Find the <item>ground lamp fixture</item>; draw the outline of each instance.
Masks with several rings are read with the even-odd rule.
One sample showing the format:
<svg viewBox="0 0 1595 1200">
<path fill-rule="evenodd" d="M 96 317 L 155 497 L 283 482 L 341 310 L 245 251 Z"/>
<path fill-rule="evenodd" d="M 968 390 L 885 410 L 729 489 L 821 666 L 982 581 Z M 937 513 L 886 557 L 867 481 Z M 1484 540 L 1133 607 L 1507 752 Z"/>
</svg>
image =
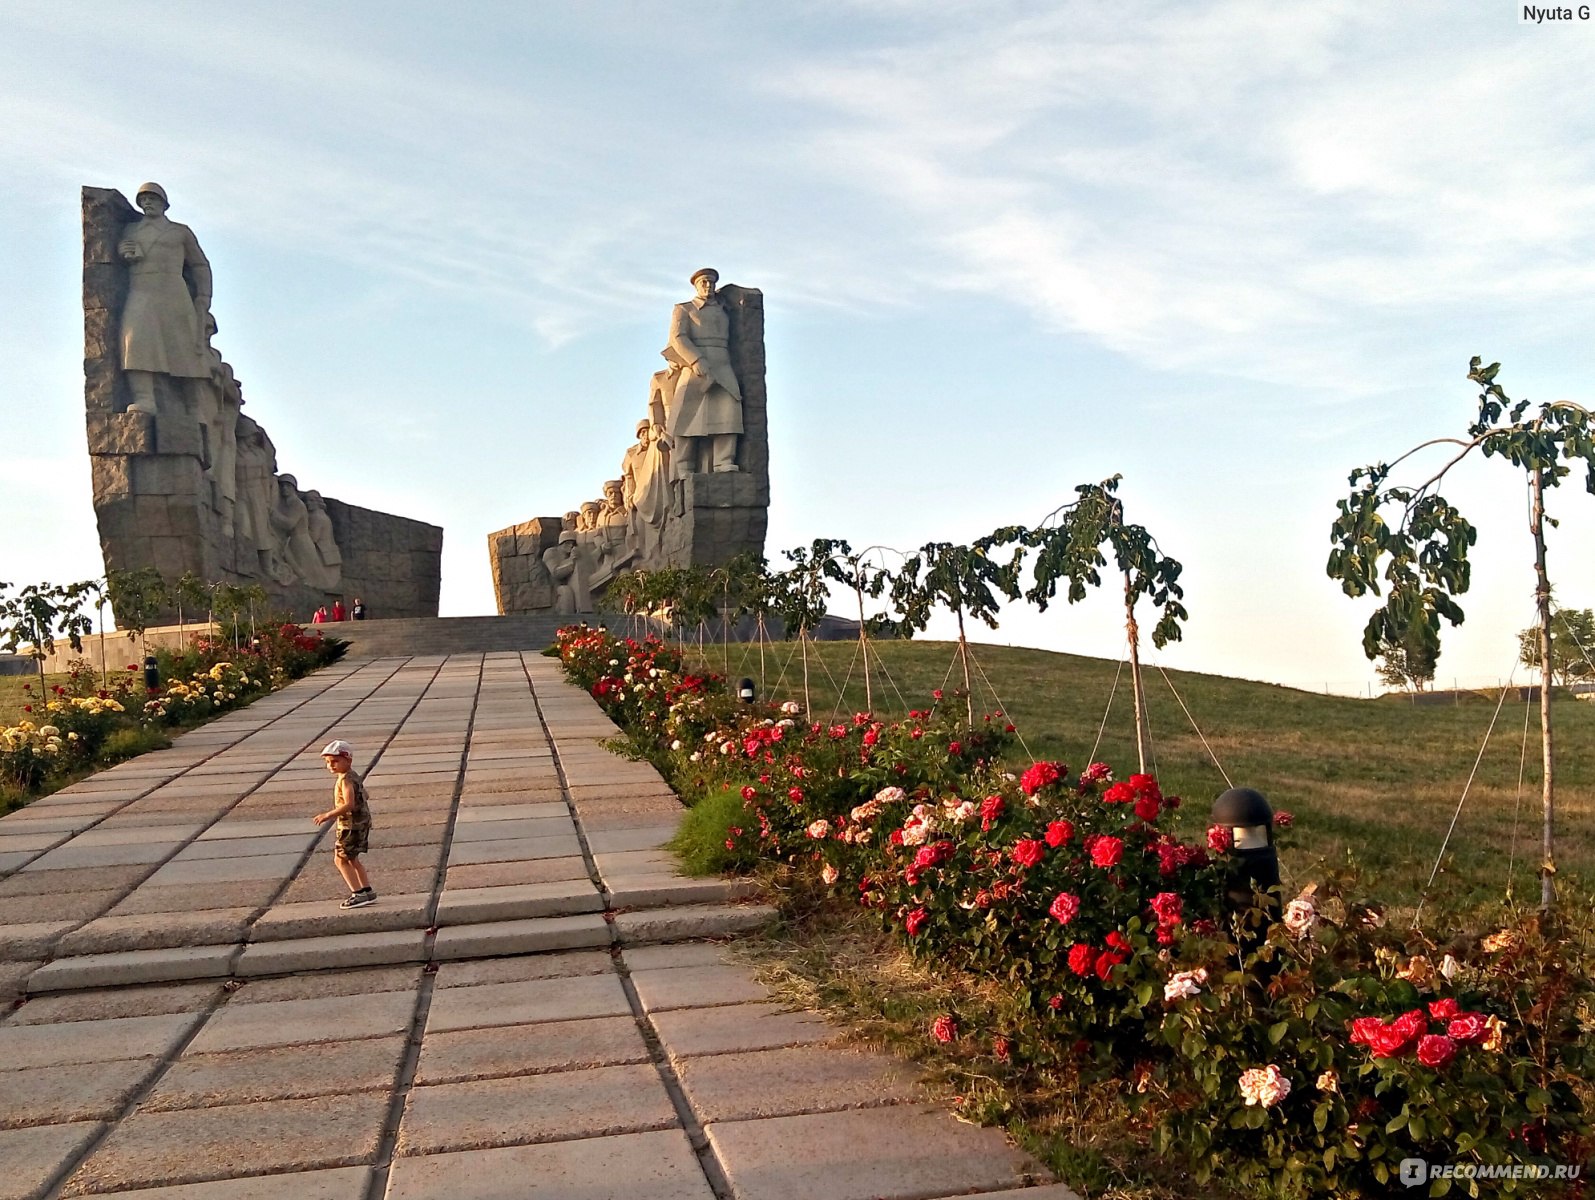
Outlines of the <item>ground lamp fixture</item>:
<svg viewBox="0 0 1595 1200">
<path fill-rule="evenodd" d="M 738 699 L 745 704 L 752 704 L 756 697 L 756 690 L 754 681 L 750 678 L 743 678 L 739 684 L 737 690 Z"/>
<path fill-rule="evenodd" d="M 144 681 L 146 688 L 153 691 L 159 688 L 161 680 L 158 660 L 155 655 L 151 654 L 144 657 L 143 670 Z"/>
<path fill-rule="evenodd" d="M 1274 811 L 1261 793 L 1249 788 L 1231 788 L 1217 797 L 1212 810 L 1212 823 L 1229 829 L 1237 865 L 1230 878 L 1227 896 L 1235 912 L 1244 912 L 1252 906 L 1254 892 L 1269 892 L 1280 884 L 1279 860 L 1274 842 Z M 1276 903 L 1269 906 L 1270 918 L 1277 907 Z"/>
</svg>

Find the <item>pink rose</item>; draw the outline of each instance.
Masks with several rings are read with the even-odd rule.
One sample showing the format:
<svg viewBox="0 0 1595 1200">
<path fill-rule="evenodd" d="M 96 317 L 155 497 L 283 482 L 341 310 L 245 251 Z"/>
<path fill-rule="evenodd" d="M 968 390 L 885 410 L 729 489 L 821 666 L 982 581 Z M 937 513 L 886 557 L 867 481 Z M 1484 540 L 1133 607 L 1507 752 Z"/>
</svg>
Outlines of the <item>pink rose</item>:
<svg viewBox="0 0 1595 1200">
<path fill-rule="evenodd" d="M 1078 896 L 1065 892 L 1060 892 L 1054 899 L 1049 907 L 1049 914 L 1061 924 L 1067 925 L 1077 916 L 1080 909 L 1081 903 Z"/>
<path fill-rule="evenodd" d="M 945 1044 L 955 1041 L 958 1036 L 958 1027 L 956 1019 L 950 1015 L 945 1014 L 936 1018 L 932 1025 L 932 1036 L 939 1042 Z"/>
</svg>

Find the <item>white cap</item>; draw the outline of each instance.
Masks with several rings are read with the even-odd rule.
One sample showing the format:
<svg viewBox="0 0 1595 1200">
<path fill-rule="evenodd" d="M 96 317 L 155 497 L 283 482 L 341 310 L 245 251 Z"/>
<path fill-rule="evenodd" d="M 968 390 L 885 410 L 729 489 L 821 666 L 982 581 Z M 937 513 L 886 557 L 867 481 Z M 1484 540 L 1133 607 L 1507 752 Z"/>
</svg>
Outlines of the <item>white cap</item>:
<svg viewBox="0 0 1595 1200">
<path fill-rule="evenodd" d="M 347 741 L 339 739 L 331 742 L 320 752 L 323 757 L 330 756 L 338 757 L 343 756 L 353 757 L 353 746 Z"/>
</svg>

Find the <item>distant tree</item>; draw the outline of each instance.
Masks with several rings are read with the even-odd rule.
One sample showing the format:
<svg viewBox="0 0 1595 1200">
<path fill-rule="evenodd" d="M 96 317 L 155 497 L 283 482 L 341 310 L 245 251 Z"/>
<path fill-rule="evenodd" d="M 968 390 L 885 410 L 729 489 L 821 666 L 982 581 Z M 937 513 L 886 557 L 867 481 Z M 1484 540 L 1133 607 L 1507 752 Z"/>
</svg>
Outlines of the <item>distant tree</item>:
<svg viewBox="0 0 1595 1200">
<path fill-rule="evenodd" d="M 44 693 L 44 661 L 54 651 L 57 635 L 66 638 L 74 651 L 82 653 L 82 636 L 92 630 L 93 620 L 81 611 L 90 589 L 86 582 L 57 586 L 46 584 L 27 585 L 0 606 L 0 647 L 16 654 L 24 644 L 35 662 L 42 697 Z"/>
<path fill-rule="evenodd" d="M 185 624 L 185 608 L 191 614 L 206 605 L 212 595 L 210 589 L 200 577 L 192 571 L 183 573 L 170 587 L 169 596 L 176 609 L 180 636 Z"/>
<path fill-rule="evenodd" d="M 1386 686 L 1416 692 L 1432 686 L 1436 673 L 1439 648 L 1423 644 L 1421 640 L 1409 637 L 1406 644 L 1385 639 L 1381 644 L 1378 662 L 1375 669 L 1378 677 Z"/>
<path fill-rule="evenodd" d="M 1552 614 L 1550 634 L 1551 660 L 1550 665 L 1553 676 L 1565 687 L 1577 680 L 1586 680 L 1595 677 L 1595 662 L 1590 661 L 1595 653 L 1595 609 L 1573 610 L 1562 608 Z M 1542 650 L 1539 626 L 1534 626 L 1519 632 L 1520 662 L 1526 667 L 1538 669 L 1541 665 Z"/>
<path fill-rule="evenodd" d="M 170 604 L 170 594 L 164 579 L 155 568 L 148 566 L 132 570 L 111 570 L 107 572 L 106 583 L 107 591 L 118 627 L 126 633 L 130 641 L 139 638 L 162 610 Z"/>
</svg>

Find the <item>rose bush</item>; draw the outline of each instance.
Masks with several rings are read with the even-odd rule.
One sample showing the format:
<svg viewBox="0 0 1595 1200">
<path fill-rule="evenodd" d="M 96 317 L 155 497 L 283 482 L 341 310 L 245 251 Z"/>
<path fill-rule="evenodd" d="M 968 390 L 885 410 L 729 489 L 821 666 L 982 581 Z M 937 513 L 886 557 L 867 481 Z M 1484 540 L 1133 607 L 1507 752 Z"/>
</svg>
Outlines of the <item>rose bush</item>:
<svg viewBox="0 0 1595 1200">
<path fill-rule="evenodd" d="M 927 1033 L 937 1044 L 986 1047 L 988 1062 L 1019 1078 L 1065 1066 L 1122 1081 L 1125 1100 L 1154 1130 L 1154 1147 L 1188 1161 L 1191 1172 L 1275 1196 L 1388 1197 L 1401 1158 L 1488 1164 L 1573 1158 L 1589 1131 L 1586 1081 L 1595 1071 L 1590 1045 L 1595 999 L 1580 957 L 1556 936 L 1532 926 L 1481 938 L 1449 937 L 1445 955 L 1422 930 L 1397 931 L 1335 876 L 1276 908 L 1230 915 L 1223 900 L 1233 860 L 1228 828 L 1211 829 L 1201 845 L 1179 838 L 1170 823 L 1181 802 L 1144 774 L 1120 780 L 1101 762 L 1074 773 L 1062 762 L 1033 762 L 1017 775 L 1005 768 L 1013 731 L 998 713 L 969 726 L 963 705 L 935 703 L 896 722 L 861 713 L 839 723 L 806 721 L 795 705 L 735 704 L 719 678 L 682 675 L 680 653 L 655 641 L 633 642 L 583 627 L 560 631 L 560 652 L 573 679 L 587 688 L 686 797 L 739 785 L 745 817 L 730 834 L 745 860 L 769 860 L 811 875 L 842 900 L 872 908 L 913 954 L 1004 989 L 994 1016 L 944 1012 Z M 1272 911 L 1282 915 L 1262 936 L 1240 937 Z M 1501 1195 L 1542 1182 L 1497 1179 Z"/>
</svg>

